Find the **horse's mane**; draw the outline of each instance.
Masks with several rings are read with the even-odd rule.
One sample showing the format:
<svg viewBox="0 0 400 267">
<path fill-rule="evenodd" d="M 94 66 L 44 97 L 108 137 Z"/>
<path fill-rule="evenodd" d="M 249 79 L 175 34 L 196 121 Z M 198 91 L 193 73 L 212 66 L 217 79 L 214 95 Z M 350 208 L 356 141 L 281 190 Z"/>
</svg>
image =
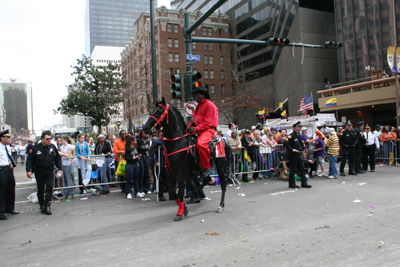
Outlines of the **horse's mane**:
<svg viewBox="0 0 400 267">
<path fill-rule="evenodd" d="M 186 130 L 186 124 L 182 115 L 176 107 L 170 103 L 169 104 L 171 108 L 172 108 L 174 112 L 177 116 L 178 120 L 180 123 L 183 130 Z"/>
</svg>

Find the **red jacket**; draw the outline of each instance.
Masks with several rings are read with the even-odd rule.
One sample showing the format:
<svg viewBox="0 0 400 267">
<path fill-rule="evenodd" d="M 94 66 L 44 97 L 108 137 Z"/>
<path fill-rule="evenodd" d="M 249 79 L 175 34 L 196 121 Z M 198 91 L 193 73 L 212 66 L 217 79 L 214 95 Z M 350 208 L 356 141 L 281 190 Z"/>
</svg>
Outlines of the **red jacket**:
<svg viewBox="0 0 400 267">
<path fill-rule="evenodd" d="M 217 128 L 218 124 L 218 109 L 214 103 L 207 99 L 206 99 L 197 105 L 197 106 L 194 112 L 193 117 L 196 119 L 195 122 L 196 131 L 199 133 L 203 132 L 211 128 Z"/>
</svg>

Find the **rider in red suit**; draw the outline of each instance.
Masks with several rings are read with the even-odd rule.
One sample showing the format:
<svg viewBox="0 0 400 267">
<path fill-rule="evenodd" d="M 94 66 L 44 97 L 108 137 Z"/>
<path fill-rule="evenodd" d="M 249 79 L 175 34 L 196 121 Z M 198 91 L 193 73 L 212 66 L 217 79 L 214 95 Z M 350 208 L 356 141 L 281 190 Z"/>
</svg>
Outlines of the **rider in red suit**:
<svg viewBox="0 0 400 267">
<path fill-rule="evenodd" d="M 193 116 L 194 122 L 190 128 L 188 130 L 189 133 L 196 131 L 198 135 L 197 145 L 196 147 L 199 154 L 201 163 L 203 169 L 202 174 L 205 179 L 211 172 L 210 157 L 210 151 L 208 146 L 209 142 L 213 139 L 218 123 L 218 109 L 213 102 L 210 101 L 210 96 L 208 93 L 206 88 L 202 87 L 197 87 L 192 93 L 195 99 L 198 104 L 194 112 Z"/>
</svg>

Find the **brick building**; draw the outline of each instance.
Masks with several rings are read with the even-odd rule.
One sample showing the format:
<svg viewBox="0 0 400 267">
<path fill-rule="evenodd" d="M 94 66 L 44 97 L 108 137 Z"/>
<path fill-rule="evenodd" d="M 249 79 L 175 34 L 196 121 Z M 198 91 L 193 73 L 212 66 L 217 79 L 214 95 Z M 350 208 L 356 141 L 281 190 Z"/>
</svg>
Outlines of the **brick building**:
<svg viewBox="0 0 400 267">
<path fill-rule="evenodd" d="M 122 70 L 129 84 L 125 91 L 124 111 L 125 121 L 124 127 L 131 129 L 130 125 L 140 126 L 148 119 L 148 112 L 152 110 L 152 92 L 150 40 L 150 17 L 148 13 L 142 13 L 134 25 L 135 34 L 122 53 Z M 155 9 L 155 31 L 157 66 L 157 80 L 158 98 L 164 97 L 169 102 L 176 106 L 183 112 L 184 102 L 177 99 L 172 99 L 172 92 L 170 88 L 170 75 L 185 72 L 185 46 L 183 32 L 185 10 L 168 10 L 163 6 Z M 218 105 L 226 97 L 232 95 L 230 81 L 228 77 L 230 62 L 229 44 L 207 43 L 192 43 L 192 54 L 200 55 L 201 61 L 193 65 L 193 69 L 202 74 L 201 81 L 204 87 L 208 88 L 212 101 Z M 213 14 L 194 32 L 193 36 L 200 37 L 229 38 L 228 16 L 221 14 Z M 191 24 L 201 16 L 200 12 L 191 12 Z M 227 123 L 220 113 L 220 124 Z"/>
</svg>

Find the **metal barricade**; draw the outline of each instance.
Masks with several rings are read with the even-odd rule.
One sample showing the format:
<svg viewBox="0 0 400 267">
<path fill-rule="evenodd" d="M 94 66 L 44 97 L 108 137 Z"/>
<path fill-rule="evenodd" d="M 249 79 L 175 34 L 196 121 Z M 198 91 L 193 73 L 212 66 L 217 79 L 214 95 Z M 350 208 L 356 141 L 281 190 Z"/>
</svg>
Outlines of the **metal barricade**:
<svg viewBox="0 0 400 267">
<path fill-rule="evenodd" d="M 375 153 L 375 160 L 377 164 L 392 165 L 398 165 L 398 161 L 399 151 L 398 141 L 396 142 L 391 141 L 389 142 L 381 142 L 380 145 L 380 149 L 379 151 Z"/>
<path fill-rule="evenodd" d="M 59 177 L 55 176 L 54 190 L 63 190 L 63 194 L 67 196 L 73 194 L 69 189 L 84 188 L 83 182 L 84 183 L 91 187 L 95 187 L 98 189 L 108 190 L 110 184 L 125 184 L 125 179 L 123 178 L 115 179 L 115 169 L 118 167 L 115 163 L 114 156 L 108 157 L 105 155 L 92 155 L 89 161 L 80 160 L 76 157 L 62 157 L 62 166 L 63 176 Z"/>
</svg>

